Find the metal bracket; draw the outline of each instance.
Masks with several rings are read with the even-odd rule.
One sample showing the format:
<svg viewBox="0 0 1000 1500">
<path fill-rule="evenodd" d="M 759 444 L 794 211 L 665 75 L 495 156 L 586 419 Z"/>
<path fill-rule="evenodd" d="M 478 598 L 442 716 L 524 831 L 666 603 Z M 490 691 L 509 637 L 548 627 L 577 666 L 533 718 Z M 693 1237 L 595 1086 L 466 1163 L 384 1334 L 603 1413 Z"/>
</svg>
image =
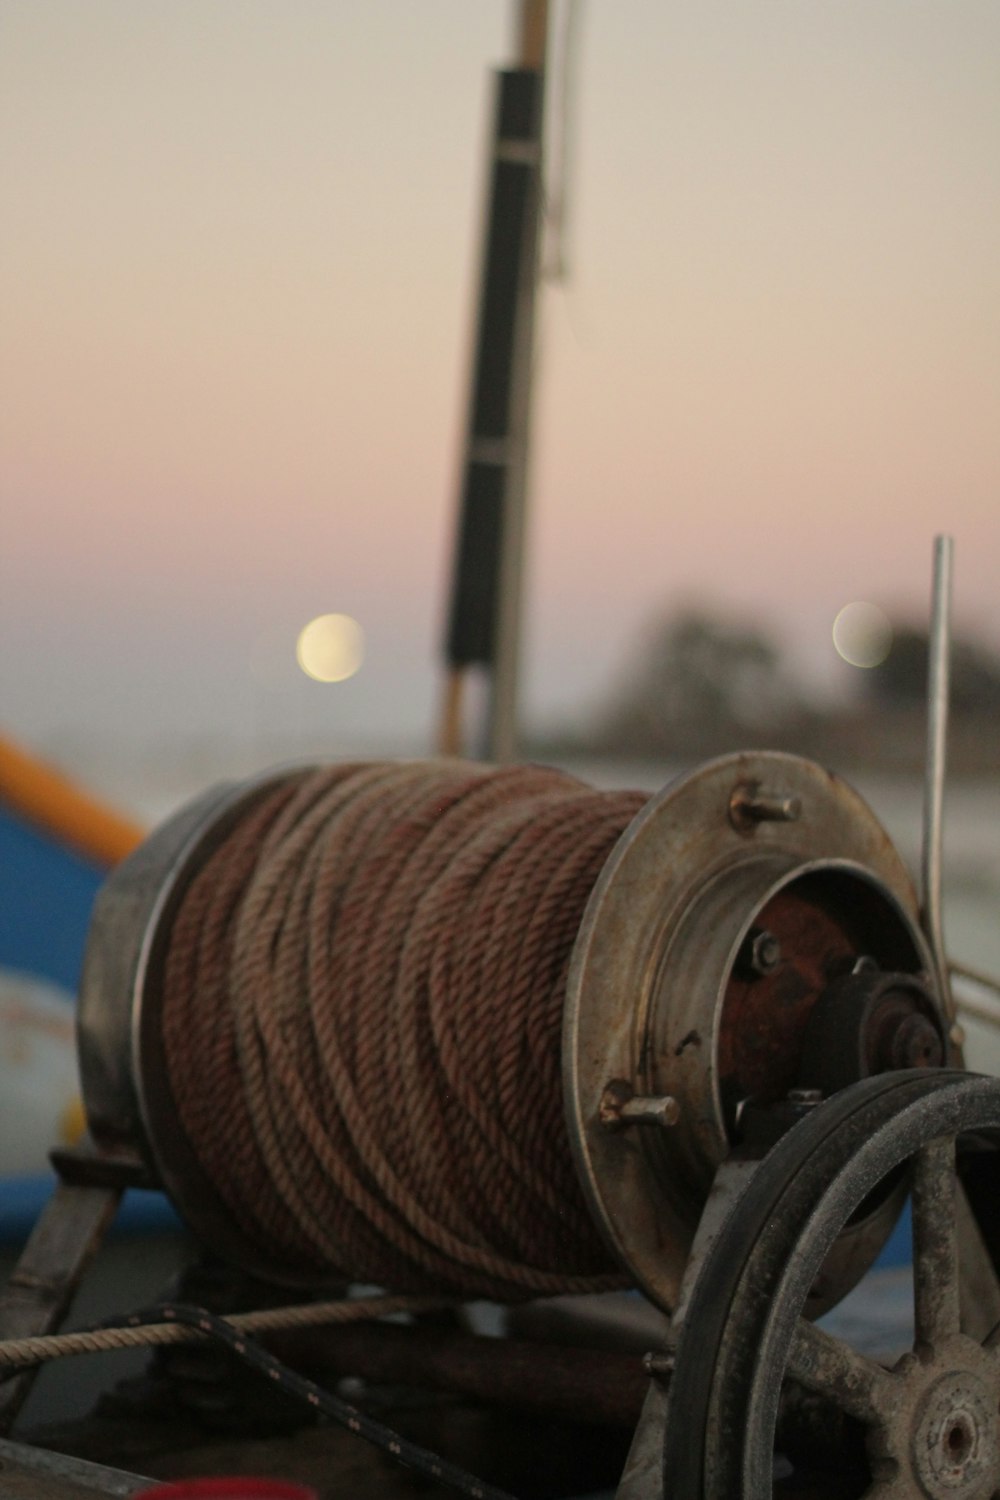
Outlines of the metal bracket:
<svg viewBox="0 0 1000 1500">
<path fill-rule="evenodd" d="M 38 1219 L 16 1265 L 0 1295 L 0 1340 L 47 1334 L 59 1329 L 86 1271 L 110 1227 L 126 1186 L 140 1185 L 138 1161 L 104 1157 L 86 1147 L 76 1152 L 57 1152 L 53 1158 L 61 1177 Z M 38 1369 L 31 1369 L 11 1377 L 0 1388 L 0 1434 L 8 1432 L 31 1389 Z"/>
<path fill-rule="evenodd" d="M 760 1163 L 759 1157 L 735 1153 L 722 1162 L 718 1170 L 697 1228 L 681 1284 L 678 1302 L 671 1319 L 667 1350 L 647 1355 L 646 1364 L 651 1374 L 650 1384 L 614 1500 L 671 1500 L 669 1488 L 664 1486 L 663 1459 L 665 1425 L 669 1408 L 672 1356 L 701 1266 Z"/>
<path fill-rule="evenodd" d="M 146 1477 L 45 1450 L 30 1447 L 0 1439 L 0 1500 L 78 1500 L 94 1495 L 127 1497 L 149 1487 L 154 1481 Z"/>
</svg>

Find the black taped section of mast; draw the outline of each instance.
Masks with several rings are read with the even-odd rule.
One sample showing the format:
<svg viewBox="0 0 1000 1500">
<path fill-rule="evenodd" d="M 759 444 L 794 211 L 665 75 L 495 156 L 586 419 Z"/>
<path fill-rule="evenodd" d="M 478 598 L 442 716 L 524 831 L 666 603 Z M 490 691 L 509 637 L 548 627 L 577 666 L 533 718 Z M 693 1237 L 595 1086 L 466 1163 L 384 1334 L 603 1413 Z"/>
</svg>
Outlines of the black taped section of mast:
<svg viewBox="0 0 1000 1500">
<path fill-rule="evenodd" d="M 506 492 L 515 455 L 512 444 L 519 321 L 524 277 L 534 275 L 535 229 L 539 192 L 543 76 L 532 70 L 510 70 L 499 73 L 491 195 L 479 307 L 471 410 L 447 642 L 449 665 L 491 664 L 494 659 Z"/>
</svg>

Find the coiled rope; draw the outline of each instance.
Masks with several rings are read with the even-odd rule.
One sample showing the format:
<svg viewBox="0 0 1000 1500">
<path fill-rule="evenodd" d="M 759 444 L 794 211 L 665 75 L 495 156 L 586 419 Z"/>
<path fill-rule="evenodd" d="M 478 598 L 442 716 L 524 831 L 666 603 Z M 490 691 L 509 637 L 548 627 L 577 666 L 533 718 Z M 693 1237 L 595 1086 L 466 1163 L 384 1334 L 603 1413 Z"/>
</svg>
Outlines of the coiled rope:
<svg viewBox="0 0 1000 1500">
<path fill-rule="evenodd" d="M 163 1043 L 179 1121 L 206 1175 L 242 1230 L 273 1264 L 322 1281 L 344 1276 L 400 1291 L 442 1291 L 499 1299 L 595 1289 L 622 1282 L 589 1217 L 575 1176 L 563 1115 L 559 1043 L 567 966 L 587 898 L 616 840 L 644 802 L 641 793 L 600 793 L 559 772 L 529 766 L 486 770 L 458 762 L 348 765 L 286 776 L 264 790 L 202 866 L 185 894 L 171 929 L 164 966 Z"/>
</svg>

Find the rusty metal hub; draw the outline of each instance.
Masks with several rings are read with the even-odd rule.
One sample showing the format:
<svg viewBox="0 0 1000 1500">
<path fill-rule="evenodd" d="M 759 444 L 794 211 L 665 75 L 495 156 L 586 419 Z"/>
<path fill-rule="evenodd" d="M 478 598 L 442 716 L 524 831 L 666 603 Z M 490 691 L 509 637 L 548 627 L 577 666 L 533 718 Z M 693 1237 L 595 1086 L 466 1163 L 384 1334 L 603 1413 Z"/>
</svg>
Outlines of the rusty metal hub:
<svg viewBox="0 0 1000 1500">
<path fill-rule="evenodd" d="M 897 1407 L 871 1436 L 869 1447 L 875 1464 L 898 1478 L 899 1486 L 916 1483 L 928 1500 L 988 1500 L 995 1494 L 1000 1463 L 1000 1436 L 998 1432 L 998 1405 L 1000 1401 L 1000 1368 L 996 1359 L 973 1340 L 958 1333 L 922 1354 L 906 1354 L 894 1371 L 904 1379 Z"/>
<path fill-rule="evenodd" d="M 777 1101 L 795 1086 L 816 1086 L 826 1094 L 872 1073 L 908 1066 L 941 1066 L 945 1060 L 943 1028 L 928 984 L 914 969 L 922 963 L 911 932 L 884 891 L 861 870 L 836 867 L 831 863 L 784 883 L 760 911 L 727 980 L 719 1021 L 718 1050 L 719 1090 L 730 1122 L 739 1100 Z M 753 959 L 762 949 L 771 957 L 765 968 Z M 829 1024 L 816 1027 L 817 1011 Z"/>
<path fill-rule="evenodd" d="M 947 1059 L 947 1044 L 943 1022 L 928 984 L 918 975 L 882 971 L 868 960 L 859 971 L 847 975 L 829 985 L 811 1011 L 804 1029 L 799 1081 L 828 1095 L 863 1077 L 898 1069 L 943 1066 Z"/>
<path fill-rule="evenodd" d="M 667 1311 L 674 1305 L 696 1224 L 720 1163 L 738 1142 L 741 1109 L 780 1102 L 797 1086 L 818 1087 L 823 1093 L 909 1058 L 934 1066 L 944 1060 L 946 1037 L 910 877 L 887 835 L 863 800 L 839 778 L 800 757 L 762 752 L 723 757 L 670 784 L 636 818 L 613 853 L 587 909 L 571 965 L 564 1034 L 564 1077 L 571 1137 L 585 1190 L 605 1234 L 645 1291 Z M 891 1227 L 895 1206 L 887 1202 L 881 1221 L 846 1261 L 830 1296 L 843 1295 Z M 809 1077 L 810 1036 L 824 1035 L 815 1014 L 845 1036 L 836 1072 Z M 609 1123 L 608 1099 L 629 1099 L 633 1125 L 623 1129 L 620 1113 Z"/>
</svg>

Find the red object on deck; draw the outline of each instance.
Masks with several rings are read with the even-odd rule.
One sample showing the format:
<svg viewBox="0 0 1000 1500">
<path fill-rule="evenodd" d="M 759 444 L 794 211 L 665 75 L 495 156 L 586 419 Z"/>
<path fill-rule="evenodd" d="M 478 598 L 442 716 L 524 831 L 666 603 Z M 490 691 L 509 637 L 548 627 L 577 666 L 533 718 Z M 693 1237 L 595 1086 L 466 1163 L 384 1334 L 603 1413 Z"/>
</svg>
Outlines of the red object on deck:
<svg viewBox="0 0 1000 1500">
<path fill-rule="evenodd" d="M 318 1493 L 313 1488 L 290 1482 L 261 1477 L 239 1476 L 218 1476 L 212 1477 L 183 1479 L 155 1485 L 134 1495 L 132 1500 L 319 1500 Z"/>
</svg>

